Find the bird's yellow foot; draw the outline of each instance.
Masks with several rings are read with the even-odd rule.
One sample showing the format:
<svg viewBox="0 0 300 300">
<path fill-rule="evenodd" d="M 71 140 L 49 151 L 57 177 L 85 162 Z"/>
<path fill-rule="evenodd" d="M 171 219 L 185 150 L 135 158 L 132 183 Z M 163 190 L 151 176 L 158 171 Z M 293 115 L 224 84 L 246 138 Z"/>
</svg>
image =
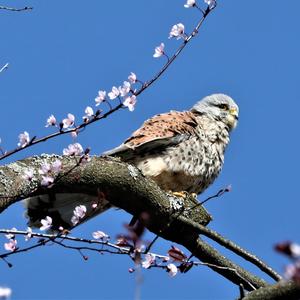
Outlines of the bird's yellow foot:
<svg viewBox="0 0 300 300">
<path fill-rule="evenodd" d="M 170 194 L 176 197 L 184 198 L 184 199 L 188 197 L 189 196 L 190 196 L 196 199 L 197 198 L 197 194 L 195 193 L 190 193 L 186 191 L 176 191 L 178 192 L 169 191 L 168 194 Z"/>
<path fill-rule="evenodd" d="M 189 194 L 188 192 L 184 191 L 180 191 L 176 192 L 170 191 L 169 193 L 174 196 L 177 197 L 183 198 L 187 198 Z"/>
</svg>

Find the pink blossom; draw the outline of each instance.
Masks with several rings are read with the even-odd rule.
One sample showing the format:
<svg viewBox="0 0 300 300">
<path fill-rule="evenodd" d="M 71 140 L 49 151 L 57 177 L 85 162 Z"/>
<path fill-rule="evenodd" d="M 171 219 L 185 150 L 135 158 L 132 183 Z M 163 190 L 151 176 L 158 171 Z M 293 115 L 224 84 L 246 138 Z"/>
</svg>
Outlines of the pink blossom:
<svg viewBox="0 0 300 300">
<path fill-rule="evenodd" d="M 164 49 L 165 46 L 164 43 L 161 43 L 160 45 L 155 48 L 155 54 L 154 52 L 153 57 L 158 58 L 165 54 Z"/>
<path fill-rule="evenodd" d="M 48 216 L 46 216 L 46 218 L 41 220 L 40 223 L 41 221 L 42 226 L 40 228 L 41 231 L 44 231 L 50 229 L 52 225 L 52 218 Z"/>
<path fill-rule="evenodd" d="M 204 0 L 204 2 L 210 7 L 208 8 L 212 8 L 216 6 L 216 0 Z"/>
<path fill-rule="evenodd" d="M 291 256 L 295 258 L 300 258 L 300 245 L 296 243 L 291 243 L 290 246 Z"/>
<path fill-rule="evenodd" d="M 290 264 L 285 267 L 285 271 L 284 276 L 287 280 L 292 280 L 297 283 L 300 284 L 300 262 L 299 260 L 291 264 Z"/>
<path fill-rule="evenodd" d="M 99 206 L 98 205 L 97 203 L 93 203 L 92 206 L 93 209 L 95 209 Z"/>
<path fill-rule="evenodd" d="M 114 86 L 112 87 L 112 91 L 108 93 L 108 97 L 112 100 L 116 98 L 120 95 L 120 92 L 118 88 Z"/>
<path fill-rule="evenodd" d="M 62 163 L 61 161 L 57 159 L 57 160 L 54 161 L 51 165 L 51 170 L 54 174 L 58 174 L 61 171 L 62 167 Z"/>
<path fill-rule="evenodd" d="M 12 239 L 16 236 L 14 234 L 10 233 L 9 233 L 4 236 L 8 239 Z M 17 228 L 13 227 L 12 229 L 11 227 L 11 231 L 17 231 Z"/>
<path fill-rule="evenodd" d="M 194 0 L 187 0 L 186 4 L 183 6 L 186 8 L 194 7 L 196 5 L 196 1 Z"/>
<path fill-rule="evenodd" d="M 25 236 L 25 241 L 27 241 L 31 239 L 32 235 L 32 229 L 29 227 L 27 227 L 27 234 Z"/>
<path fill-rule="evenodd" d="M 134 83 L 136 83 L 137 79 L 137 77 L 135 73 L 131 72 L 129 76 L 128 77 L 129 82 L 133 84 Z"/>
<path fill-rule="evenodd" d="M 75 137 L 76 139 L 78 135 L 76 131 L 72 131 L 71 133 L 71 137 L 75 139 Z"/>
<path fill-rule="evenodd" d="M 85 110 L 85 116 L 83 116 L 84 121 L 85 120 L 88 119 L 94 115 L 94 113 L 93 109 L 89 106 L 87 106 Z"/>
<path fill-rule="evenodd" d="M 63 149 L 63 154 L 68 156 L 79 155 L 83 153 L 83 149 L 81 145 L 78 143 L 73 143 L 75 144 L 70 144 L 68 147 L 68 148 Z"/>
<path fill-rule="evenodd" d="M 137 96 L 133 95 L 128 97 L 124 100 L 123 105 L 127 107 L 128 107 L 129 111 L 133 111 L 135 107 L 137 100 L 136 101 L 136 97 Z"/>
<path fill-rule="evenodd" d="M 73 114 L 69 113 L 68 112 L 67 118 L 66 118 L 62 120 L 63 128 L 68 128 L 74 125 L 75 120 L 75 116 Z"/>
<path fill-rule="evenodd" d="M 105 100 L 106 96 L 106 91 L 104 91 L 100 90 L 98 93 L 98 95 L 95 99 L 96 105 L 97 106 L 103 102 Z"/>
<path fill-rule="evenodd" d="M 109 240 L 109 236 L 102 231 L 96 231 L 92 233 L 93 238 L 96 239 L 100 239 L 105 242 Z"/>
<path fill-rule="evenodd" d="M 168 264 L 167 267 L 168 272 L 171 277 L 173 277 L 177 275 L 178 270 L 176 266 L 177 265 L 175 265 L 171 263 L 172 264 Z"/>
<path fill-rule="evenodd" d="M 7 299 L 11 296 L 12 292 L 12 290 L 10 288 L 6 287 L 0 287 L 0 299 Z"/>
<path fill-rule="evenodd" d="M 56 125 L 56 119 L 53 114 L 49 116 L 47 120 L 46 125 L 45 127 L 54 126 Z"/>
<path fill-rule="evenodd" d="M 31 181 L 33 179 L 34 175 L 34 170 L 30 168 L 30 169 L 25 170 L 24 173 L 23 178 L 29 181 Z"/>
<path fill-rule="evenodd" d="M 155 262 L 156 257 L 154 257 L 156 256 L 150 253 L 149 253 L 145 255 L 145 259 L 146 260 L 142 261 L 142 267 L 147 269 L 151 267 Z"/>
<path fill-rule="evenodd" d="M 13 251 L 12 252 L 16 250 L 17 246 L 17 240 L 13 239 L 9 239 L 11 240 L 7 243 L 4 243 L 4 246 L 5 250 L 9 251 Z"/>
<path fill-rule="evenodd" d="M 87 211 L 86 206 L 82 205 L 78 205 L 80 206 L 76 206 L 73 212 L 73 217 L 72 215 L 71 221 L 74 226 L 79 223 L 80 219 L 84 218 L 85 215 Z"/>
<path fill-rule="evenodd" d="M 171 30 L 169 35 L 169 39 L 170 38 L 176 37 L 178 39 L 182 38 L 184 35 L 184 25 L 181 23 L 177 23 L 179 24 L 174 25 Z"/>
<path fill-rule="evenodd" d="M 50 173 L 51 169 L 51 167 L 49 163 L 48 162 L 44 162 L 41 166 L 41 169 L 39 169 L 39 174 L 45 175 Z"/>
<path fill-rule="evenodd" d="M 123 86 L 119 88 L 120 96 L 124 97 L 125 96 L 130 92 L 131 86 L 130 82 L 126 81 L 124 81 L 123 84 Z"/>
<path fill-rule="evenodd" d="M 45 187 L 47 187 L 53 184 L 54 180 L 54 178 L 50 176 L 42 176 L 41 185 Z"/>
<path fill-rule="evenodd" d="M 24 147 L 29 144 L 30 140 L 29 133 L 25 131 L 24 132 L 24 133 L 19 134 L 18 139 L 19 137 L 19 141 L 18 146 L 20 147 Z"/>
</svg>

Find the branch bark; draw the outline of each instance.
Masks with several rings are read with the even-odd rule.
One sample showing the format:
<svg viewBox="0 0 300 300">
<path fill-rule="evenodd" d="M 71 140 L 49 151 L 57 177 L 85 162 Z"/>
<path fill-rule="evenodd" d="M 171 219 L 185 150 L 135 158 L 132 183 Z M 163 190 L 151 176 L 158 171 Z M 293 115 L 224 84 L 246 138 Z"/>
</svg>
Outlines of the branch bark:
<svg viewBox="0 0 300 300">
<path fill-rule="evenodd" d="M 254 291 L 247 294 L 243 299 L 244 300 L 262 300 L 260 299 L 269 300 L 299 300 L 300 298 L 300 285 L 294 282 L 286 282 L 282 281 L 274 285 L 265 287 Z"/>
<path fill-rule="evenodd" d="M 206 263 L 209 267 L 237 285 L 241 284 L 249 291 L 268 285 L 265 281 L 257 277 L 231 261 L 222 255 L 215 249 L 200 239 L 201 227 L 206 226 L 212 218 L 202 206 L 195 205 L 198 201 L 191 196 L 184 200 L 184 210 L 174 210 L 174 198 L 169 196 L 157 186 L 155 182 L 146 178 L 135 168 L 117 159 L 108 157 L 93 157 L 89 163 L 75 167 L 78 162 L 78 158 L 53 155 L 35 156 L 0 167 L 0 213 L 12 204 L 30 196 L 47 194 L 50 189 L 41 186 L 38 170 L 44 162 L 50 163 L 57 159 L 62 160 L 63 172 L 56 180 L 50 192 L 63 193 L 84 193 L 96 196 L 100 191 L 110 203 L 121 208 L 138 218 L 146 212 L 148 216 L 146 226 L 151 231 L 159 236 L 184 246 L 196 257 Z M 34 169 L 34 178 L 30 181 L 26 180 L 23 176 L 28 167 Z"/>
</svg>

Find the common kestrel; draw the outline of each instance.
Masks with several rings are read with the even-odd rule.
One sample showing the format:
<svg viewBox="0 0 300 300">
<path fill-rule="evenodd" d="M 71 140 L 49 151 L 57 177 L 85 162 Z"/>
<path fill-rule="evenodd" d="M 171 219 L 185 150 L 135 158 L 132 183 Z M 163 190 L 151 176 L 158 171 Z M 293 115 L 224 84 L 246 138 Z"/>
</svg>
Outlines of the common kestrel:
<svg viewBox="0 0 300 300">
<path fill-rule="evenodd" d="M 223 94 L 214 94 L 204 98 L 198 102 L 188 111 L 181 112 L 175 111 L 157 115 L 149 119 L 123 143 L 116 148 L 106 152 L 102 155 L 118 156 L 125 162 L 135 165 L 147 177 L 151 178 L 165 191 L 179 192 L 184 191 L 198 194 L 202 192 L 213 182 L 220 172 L 224 161 L 224 153 L 229 140 L 230 132 L 237 124 L 239 108 L 232 98 Z M 97 198 L 82 194 L 59 194 L 51 198 L 46 195 L 25 200 L 29 226 L 40 226 L 40 220 L 48 216 L 55 219 L 55 223 L 67 228 L 73 225 L 71 220 L 76 206 L 85 205 L 90 212 L 92 204 Z M 108 201 L 104 201 L 97 209 L 97 214 L 111 207 Z"/>
<path fill-rule="evenodd" d="M 163 114 L 159 114 L 149 119 L 122 144 L 118 147 L 104 153 L 106 155 L 111 155 L 120 157 L 123 161 L 128 162 L 138 167 L 144 175 L 151 178 L 163 189 L 167 191 L 185 191 L 198 194 L 210 185 L 218 175 L 222 167 L 224 160 L 224 152 L 229 140 L 230 131 L 237 125 L 238 115 L 239 109 L 233 99 L 226 95 L 222 94 L 214 94 L 204 98 L 193 106 L 191 110 L 182 112 L 172 111 Z"/>
</svg>

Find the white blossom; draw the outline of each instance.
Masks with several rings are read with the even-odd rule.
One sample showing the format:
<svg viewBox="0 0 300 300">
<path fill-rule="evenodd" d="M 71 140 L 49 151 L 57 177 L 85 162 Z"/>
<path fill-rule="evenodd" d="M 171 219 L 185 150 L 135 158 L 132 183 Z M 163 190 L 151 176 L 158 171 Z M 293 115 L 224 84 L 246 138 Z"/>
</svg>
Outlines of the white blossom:
<svg viewBox="0 0 300 300">
<path fill-rule="evenodd" d="M 95 98 L 96 106 L 100 105 L 105 99 L 106 97 L 106 91 L 99 90 L 101 91 L 98 92 L 98 96 Z"/>
<path fill-rule="evenodd" d="M 66 118 L 62 120 L 63 128 L 68 128 L 73 126 L 75 121 L 75 116 L 73 114 L 69 113 L 68 112 L 67 118 Z"/>
<path fill-rule="evenodd" d="M 92 233 L 93 238 L 96 239 L 100 239 L 105 242 L 109 240 L 109 236 L 105 233 L 102 231 L 96 231 Z"/>
<path fill-rule="evenodd" d="M 135 107 L 137 100 L 136 101 L 136 97 L 137 96 L 133 95 L 128 97 L 124 100 L 123 105 L 127 107 L 128 107 L 129 111 L 133 111 Z"/>
<path fill-rule="evenodd" d="M 10 239 L 9 242 L 5 243 L 4 242 L 4 246 L 5 250 L 10 251 L 12 252 L 16 250 L 17 246 L 17 240 L 13 239 Z"/>
<path fill-rule="evenodd" d="M 129 82 L 133 84 L 134 83 L 137 81 L 137 77 L 135 73 L 131 72 L 129 76 L 128 77 Z"/>
<path fill-rule="evenodd" d="M 8 239 L 13 239 L 15 235 L 11 233 L 9 233 L 4 236 Z M 17 231 L 17 228 L 14 227 L 9 230 L 13 231 Z"/>
<path fill-rule="evenodd" d="M 41 185 L 42 186 L 47 187 L 53 184 L 54 180 L 54 178 L 50 176 L 42 176 Z"/>
<path fill-rule="evenodd" d="M 28 169 L 27 169 L 24 171 L 23 178 L 29 181 L 31 181 L 33 179 L 34 175 L 34 170 L 30 168 Z"/>
<path fill-rule="evenodd" d="M 112 87 L 112 91 L 108 93 L 108 97 L 112 100 L 116 98 L 120 95 L 120 92 L 118 88 L 114 86 Z"/>
<path fill-rule="evenodd" d="M 6 287 L 0 287 L 0 299 L 4 300 L 9 298 L 11 296 L 12 292 L 12 290 L 10 288 Z"/>
<path fill-rule="evenodd" d="M 83 119 L 88 119 L 94 115 L 94 113 L 93 109 L 89 106 L 87 106 L 85 110 L 85 116 L 83 116 Z"/>
<path fill-rule="evenodd" d="M 174 25 L 171 30 L 169 35 L 169 39 L 170 38 L 176 37 L 178 39 L 182 38 L 184 35 L 184 25 L 181 23 L 177 23 L 179 24 Z"/>
<path fill-rule="evenodd" d="M 153 57 L 158 58 L 165 54 L 164 49 L 165 46 L 164 43 L 161 43 L 160 45 L 155 48 L 155 53 L 154 51 Z"/>
<path fill-rule="evenodd" d="M 185 3 L 184 7 L 189 8 L 195 6 L 196 2 L 195 0 L 187 0 L 186 5 Z"/>
<path fill-rule="evenodd" d="M 46 218 L 41 220 L 40 223 L 41 221 L 42 226 L 40 228 L 41 231 L 44 231 L 50 229 L 52 225 L 52 218 L 48 216 L 46 216 Z"/>
<path fill-rule="evenodd" d="M 126 81 L 125 82 L 124 80 L 123 85 L 122 87 L 119 87 L 120 96 L 123 97 L 125 96 L 130 92 L 131 86 L 130 82 Z"/>
<path fill-rule="evenodd" d="M 61 171 L 62 167 L 62 162 L 60 160 L 56 159 L 51 165 L 51 171 L 55 174 L 57 174 Z"/>
<path fill-rule="evenodd" d="M 29 144 L 30 140 L 29 133 L 25 131 L 24 132 L 24 133 L 19 134 L 18 139 L 19 137 L 19 141 L 18 146 L 20 147 L 24 147 Z"/>
<path fill-rule="evenodd" d="M 31 239 L 32 235 L 32 231 L 31 227 L 27 227 L 27 234 L 25 236 L 25 241 L 27 241 Z"/>
<path fill-rule="evenodd" d="M 168 272 L 171 277 L 173 277 L 177 275 L 178 269 L 176 266 L 177 265 L 175 265 L 171 263 L 172 264 L 168 264 L 167 267 Z"/>
<path fill-rule="evenodd" d="M 147 269 L 151 267 L 151 264 L 152 266 L 155 262 L 155 257 L 156 259 L 155 255 L 151 254 L 152 253 L 147 253 L 145 256 L 144 262 L 143 260 L 142 263 L 142 267 Z"/>
<path fill-rule="evenodd" d="M 44 175 L 49 174 L 51 170 L 51 166 L 48 162 L 44 162 L 41 166 L 41 168 L 39 170 L 39 174 Z"/>
<path fill-rule="evenodd" d="M 73 217 L 72 215 L 71 221 L 74 226 L 79 223 L 80 219 L 84 218 L 85 215 L 87 211 L 86 206 L 82 205 L 78 205 L 80 206 L 76 206 L 73 212 Z"/>
<path fill-rule="evenodd" d="M 205 3 L 211 8 L 216 6 L 216 0 L 204 0 Z"/>
<path fill-rule="evenodd" d="M 81 145 L 78 143 L 73 143 L 75 144 L 70 144 L 68 147 L 68 148 L 63 149 L 63 154 L 66 155 L 71 156 L 75 155 L 79 155 L 83 153 L 83 149 Z"/>
<path fill-rule="evenodd" d="M 54 126 L 56 125 L 56 119 L 53 114 L 49 116 L 47 120 L 46 125 L 45 127 Z"/>
</svg>

